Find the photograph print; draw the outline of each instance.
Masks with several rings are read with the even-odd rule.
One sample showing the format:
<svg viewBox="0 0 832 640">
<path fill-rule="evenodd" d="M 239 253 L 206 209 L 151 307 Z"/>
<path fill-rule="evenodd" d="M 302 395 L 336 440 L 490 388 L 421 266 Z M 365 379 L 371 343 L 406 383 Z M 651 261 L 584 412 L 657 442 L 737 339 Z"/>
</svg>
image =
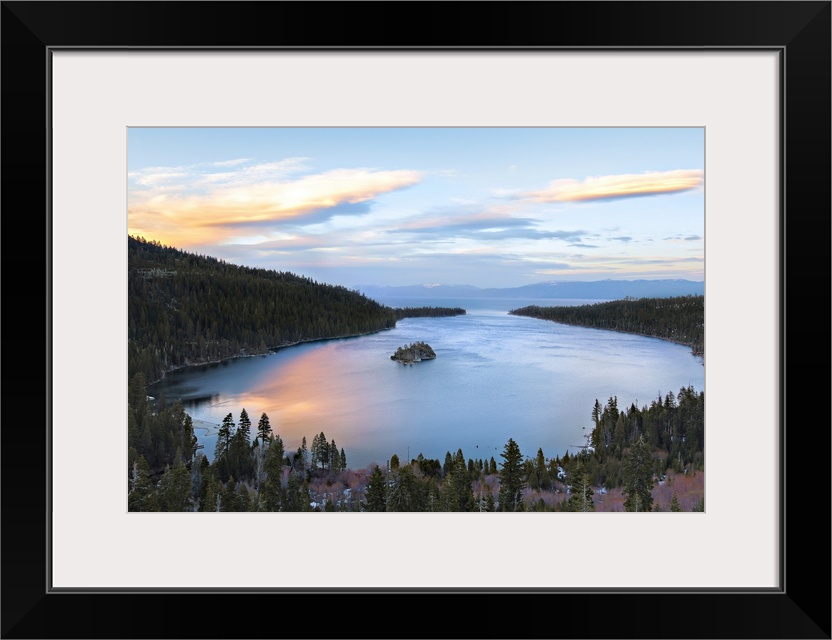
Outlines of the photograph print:
<svg viewBox="0 0 832 640">
<path fill-rule="evenodd" d="M 705 132 L 703 127 L 596 128 L 135 128 L 128 128 L 128 423 L 127 486 L 129 511 L 245 512 L 705 512 L 704 454 Z"/>
</svg>

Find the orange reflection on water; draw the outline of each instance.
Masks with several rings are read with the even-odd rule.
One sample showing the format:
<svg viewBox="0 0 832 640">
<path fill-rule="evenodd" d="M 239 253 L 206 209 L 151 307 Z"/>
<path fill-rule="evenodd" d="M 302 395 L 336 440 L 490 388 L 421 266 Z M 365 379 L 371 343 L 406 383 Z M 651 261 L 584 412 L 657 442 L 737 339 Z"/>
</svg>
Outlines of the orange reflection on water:
<svg viewBox="0 0 832 640">
<path fill-rule="evenodd" d="M 334 438 L 339 448 L 349 446 L 353 441 L 352 426 L 357 418 L 360 401 L 351 384 L 349 375 L 339 376 L 321 375 L 327 368 L 332 366 L 332 354 L 336 344 L 318 344 L 315 348 L 296 352 L 292 348 L 281 352 L 276 356 L 286 358 L 281 367 L 274 367 L 273 372 L 259 380 L 251 390 L 234 398 L 232 402 L 246 408 L 252 421 L 253 431 L 263 412 L 268 415 L 273 432 L 280 435 L 289 451 L 296 449 L 305 435 L 309 446 L 313 437 L 323 431 L 330 441 Z"/>
</svg>

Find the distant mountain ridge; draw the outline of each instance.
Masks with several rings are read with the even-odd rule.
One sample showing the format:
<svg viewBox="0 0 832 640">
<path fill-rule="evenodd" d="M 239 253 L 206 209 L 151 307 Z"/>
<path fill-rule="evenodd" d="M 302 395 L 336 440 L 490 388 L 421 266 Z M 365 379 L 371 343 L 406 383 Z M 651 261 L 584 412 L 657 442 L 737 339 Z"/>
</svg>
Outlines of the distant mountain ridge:
<svg viewBox="0 0 832 640">
<path fill-rule="evenodd" d="M 704 282 L 680 279 L 666 280 L 645 280 L 609 280 L 578 282 L 544 282 L 509 288 L 480 288 L 470 285 L 459 285 L 431 284 L 400 286 L 360 285 L 353 288 L 370 297 L 377 296 L 419 298 L 492 298 L 605 299 L 612 299 L 656 297 L 668 297 L 692 295 L 704 295 Z"/>
</svg>

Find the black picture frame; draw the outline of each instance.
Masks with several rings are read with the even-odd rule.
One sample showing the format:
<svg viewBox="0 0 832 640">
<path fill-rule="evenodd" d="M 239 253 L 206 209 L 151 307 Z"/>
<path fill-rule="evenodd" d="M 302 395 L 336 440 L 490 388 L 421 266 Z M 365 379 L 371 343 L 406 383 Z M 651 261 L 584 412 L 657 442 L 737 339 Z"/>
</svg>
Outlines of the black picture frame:
<svg viewBox="0 0 832 640">
<path fill-rule="evenodd" d="M 3 638 L 222 637 L 455 637 L 830 638 L 830 515 L 827 489 L 830 477 L 829 378 L 804 362 L 828 362 L 830 311 L 830 2 L 658 2 L 371 3 L 263 2 L 2 2 L 2 205 L 4 228 L 2 247 L 3 336 L 7 348 L 3 359 L 2 500 L 1 618 Z M 465 48 L 470 50 L 544 48 L 651 50 L 686 48 L 706 50 L 767 49 L 779 51 L 782 78 L 781 191 L 781 437 L 781 586 L 775 590 L 653 592 L 588 590 L 569 592 L 371 591 L 287 593 L 251 592 L 51 592 L 48 581 L 50 377 L 50 314 L 49 51 L 67 47 L 93 49 L 140 47 L 201 49 L 262 47 L 301 48 Z M 685 571 L 684 549 L 674 558 L 644 558 L 667 564 L 667 571 Z M 754 461 L 737 458 L 738 473 L 753 474 Z M 495 563 L 511 563 L 511 549 L 495 550 Z M 607 553 L 623 553 L 612 542 Z"/>
</svg>

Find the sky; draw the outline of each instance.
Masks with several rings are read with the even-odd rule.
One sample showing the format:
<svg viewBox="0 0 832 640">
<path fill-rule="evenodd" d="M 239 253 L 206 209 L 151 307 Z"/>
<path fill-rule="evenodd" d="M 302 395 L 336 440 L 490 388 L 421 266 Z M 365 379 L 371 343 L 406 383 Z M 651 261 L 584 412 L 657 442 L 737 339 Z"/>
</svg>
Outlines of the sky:
<svg viewBox="0 0 832 640">
<path fill-rule="evenodd" d="M 540 282 L 679 278 L 704 281 L 704 128 L 366 128 L 129 128 L 128 133 L 128 233 L 184 250 L 223 259 L 229 263 L 296 273 L 322 282 L 356 288 L 365 285 L 466 284 L 481 287 L 513 287 Z"/>
</svg>

